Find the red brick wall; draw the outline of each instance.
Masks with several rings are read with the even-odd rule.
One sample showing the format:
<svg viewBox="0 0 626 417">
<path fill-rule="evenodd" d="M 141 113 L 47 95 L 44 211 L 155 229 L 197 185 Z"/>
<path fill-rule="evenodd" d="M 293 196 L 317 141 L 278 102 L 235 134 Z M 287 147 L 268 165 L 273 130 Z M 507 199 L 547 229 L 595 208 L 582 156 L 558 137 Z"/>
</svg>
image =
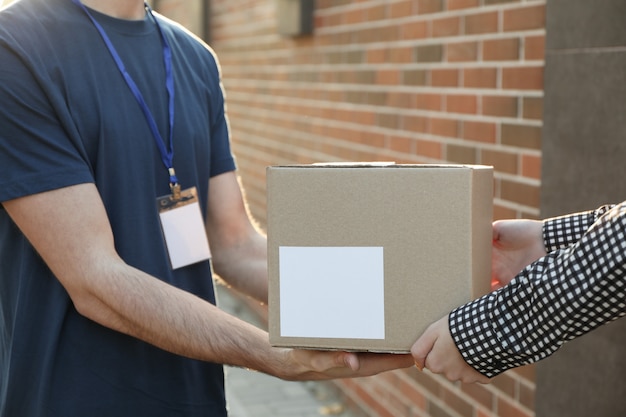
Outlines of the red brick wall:
<svg viewBox="0 0 626 417">
<path fill-rule="evenodd" d="M 263 224 L 264 218 L 264 169 L 267 164 L 345 160 L 390 160 L 409 163 L 481 163 L 495 166 L 495 217 L 537 217 L 539 202 L 545 0 L 528 1 L 476 0 L 398 0 L 394 1 L 318 0 L 315 6 L 313 35 L 300 38 L 283 38 L 276 33 L 276 0 L 212 0 L 211 5 L 212 45 L 221 57 L 234 144 L 252 212 Z"/>
<path fill-rule="evenodd" d="M 545 21 L 545 0 L 316 0 L 313 35 L 290 39 L 277 35 L 276 0 L 210 0 L 211 43 L 221 59 L 233 144 L 251 211 L 263 226 L 265 218 L 265 166 L 276 164 L 327 161 L 358 161 L 391 160 L 401 163 L 472 163 L 493 165 L 495 170 L 495 218 L 536 217 L 539 213 Z M 489 386 L 453 384 L 427 372 L 399 371 L 372 378 L 337 382 L 352 404 L 372 416 L 513 417 L 534 415 L 534 370 L 532 366 L 501 375 Z"/>
</svg>

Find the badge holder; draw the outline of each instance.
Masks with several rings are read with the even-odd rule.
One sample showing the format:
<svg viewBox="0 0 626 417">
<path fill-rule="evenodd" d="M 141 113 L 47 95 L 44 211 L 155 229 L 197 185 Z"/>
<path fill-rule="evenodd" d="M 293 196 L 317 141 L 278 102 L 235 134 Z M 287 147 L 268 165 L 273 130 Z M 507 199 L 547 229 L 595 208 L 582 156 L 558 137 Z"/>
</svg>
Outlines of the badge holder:
<svg viewBox="0 0 626 417">
<path fill-rule="evenodd" d="M 157 198 L 157 205 L 162 229 L 166 244 L 171 265 L 174 270 L 179 268 L 210 259 L 211 253 L 195 186 L 185 190 L 180 190 L 180 185 L 172 184 L 172 194 Z"/>
</svg>

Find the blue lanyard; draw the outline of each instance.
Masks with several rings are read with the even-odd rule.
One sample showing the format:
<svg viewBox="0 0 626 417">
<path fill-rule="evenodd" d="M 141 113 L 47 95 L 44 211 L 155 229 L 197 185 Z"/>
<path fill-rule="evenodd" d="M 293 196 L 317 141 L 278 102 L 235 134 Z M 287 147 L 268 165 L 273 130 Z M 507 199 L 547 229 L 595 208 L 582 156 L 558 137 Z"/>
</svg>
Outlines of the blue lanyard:
<svg viewBox="0 0 626 417">
<path fill-rule="evenodd" d="M 152 13 L 151 9 L 146 2 L 144 6 L 155 22 L 162 40 L 163 50 L 163 58 L 165 66 L 166 78 L 166 87 L 168 94 L 169 130 L 169 149 L 167 149 L 161 135 L 160 134 L 153 116 L 146 103 L 138 87 L 126 69 L 120 57 L 103 28 L 94 18 L 85 6 L 78 0 L 71 0 L 82 9 L 93 23 L 100 34 L 117 66 L 119 70 L 136 99 L 147 121 L 160 153 L 162 161 L 168 171 L 170 178 L 170 188 L 180 190 L 173 166 L 174 149 L 173 144 L 174 108 L 174 80 L 172 68 L 172 56 L 170 47 L 157 20 Z"/>
</svg>

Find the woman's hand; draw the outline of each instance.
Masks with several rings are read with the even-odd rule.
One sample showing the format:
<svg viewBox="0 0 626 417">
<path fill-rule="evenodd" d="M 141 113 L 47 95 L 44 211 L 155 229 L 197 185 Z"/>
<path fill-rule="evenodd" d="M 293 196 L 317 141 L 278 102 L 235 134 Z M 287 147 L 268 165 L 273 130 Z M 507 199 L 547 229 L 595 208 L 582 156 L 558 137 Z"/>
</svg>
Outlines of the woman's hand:
<svg viewBox="0 0 626 417">
<path fill-rule="evenodd" d="M 431 324 L 418 340 L 416 341 L 411 350 L 416 366 L 421 369 L 426 368 L 432 372 L 437 374 L 441 374 L 451 381 L 460 381 L 466 383 L 489 383 L 490 379 L 480 373 L 466 363 L 456 346 L 450 334 L 448 320 L 448 315 Z"/>
<path fill-rule="evenodd" d="M 546 254 L 543 238 L 543 222 L 536 220 L 517 219 L 515 220 L 501 220 L 493 223 L 492 268 L 492 289 L 497 289 L 507 284 L 521 271 L 527 266 Z"/>
</svg>

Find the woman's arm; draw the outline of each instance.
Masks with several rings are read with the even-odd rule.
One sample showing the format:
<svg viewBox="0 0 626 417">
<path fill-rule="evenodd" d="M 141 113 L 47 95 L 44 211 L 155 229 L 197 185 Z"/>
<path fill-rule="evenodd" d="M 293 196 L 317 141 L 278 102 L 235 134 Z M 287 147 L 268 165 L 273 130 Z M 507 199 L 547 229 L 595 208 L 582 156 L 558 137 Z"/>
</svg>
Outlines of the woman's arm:
<svg viewBox="0 0 626 417">
<path fill-rule="evenodd" d="M 508 369 L 541 360 L 555 352 L 566 342 L 587 333 L 604 324 L 626 315 L 626 202 L 609 210 L 587 229 L 577 242 L 567 247 L 549 253 L 524 269 L 505 287 L 452 311 L 447 322 L 437 322 L 435 333 L 427 331 L 415 344 L 413 354 L 417 362 L 447 375 L 454 375 L 469 364 L 473 369 L 490 378 Z M 465 361 L 443 364 L 437 342 L 449 336 Z M 476 375 L 465 372 L 467 379 L 481 380 Z M 449 342 L 440 345 L 450 348 Z"/>
</svg>

